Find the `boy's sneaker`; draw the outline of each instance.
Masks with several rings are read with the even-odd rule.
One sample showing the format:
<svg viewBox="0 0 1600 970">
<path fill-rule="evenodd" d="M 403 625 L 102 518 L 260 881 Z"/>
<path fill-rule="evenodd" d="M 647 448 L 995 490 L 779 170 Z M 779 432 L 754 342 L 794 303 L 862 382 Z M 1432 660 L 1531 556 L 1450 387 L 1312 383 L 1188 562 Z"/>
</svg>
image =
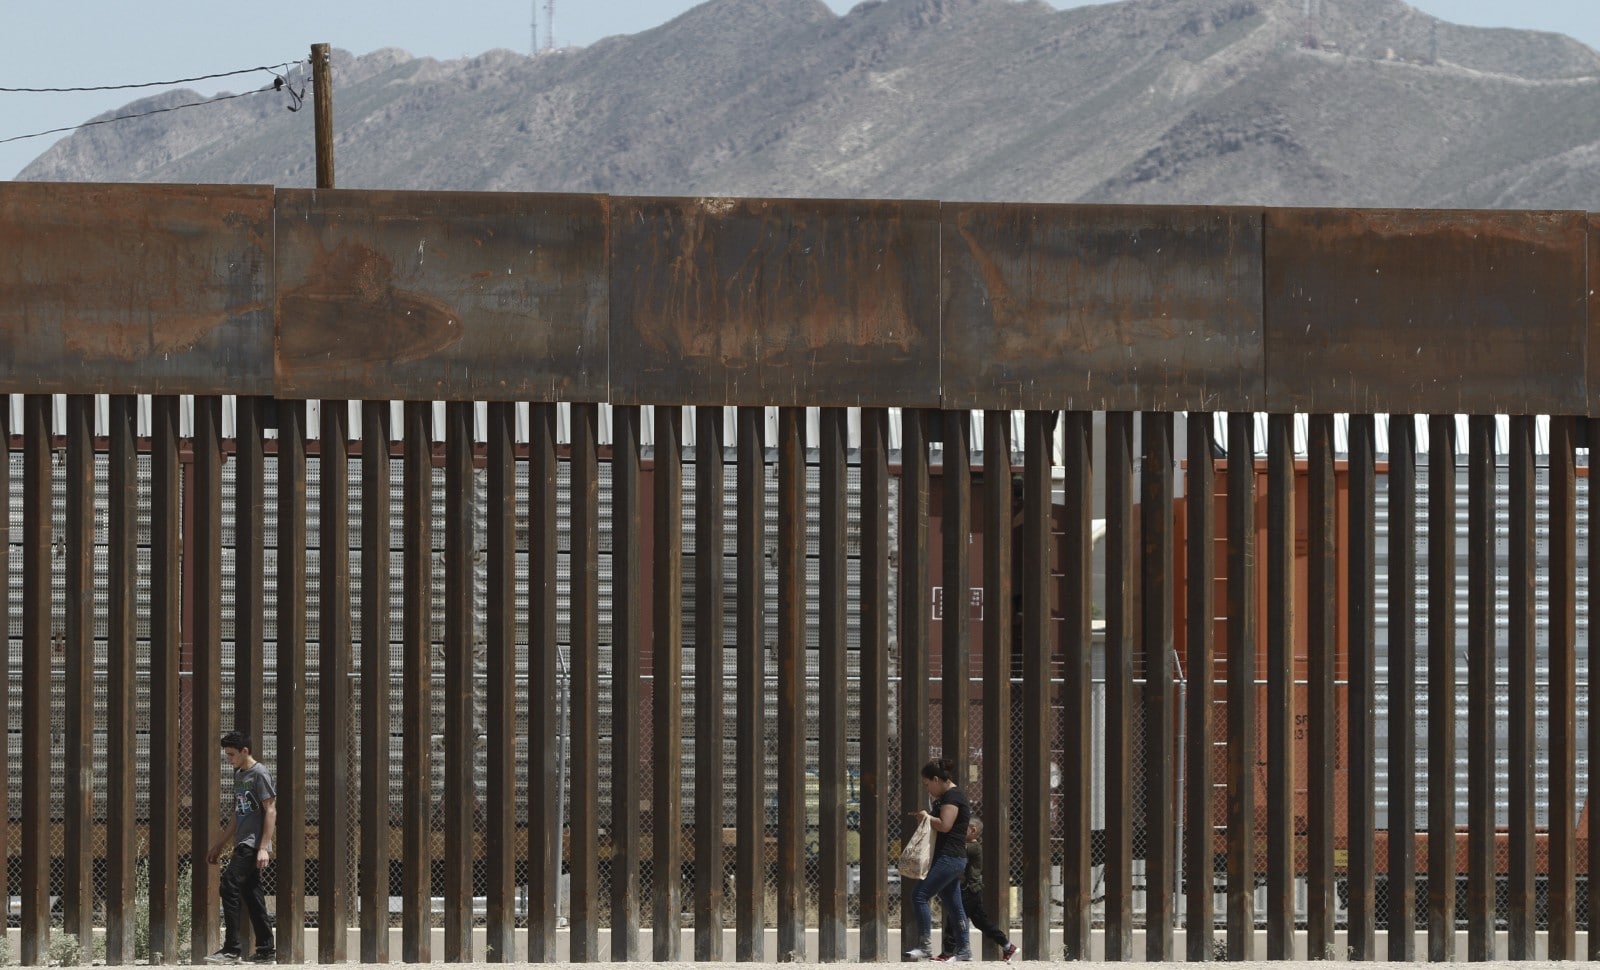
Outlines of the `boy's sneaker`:
<svg viewBox="0 0 1600 970">
<path fill-rule="evenodd" d="M 207 963 L 218 964 L 238 964 L 242 962 L 240 953 L 223 949 L 215 952 L 205 957 L 204 960 Z"/>
<path fill-rule="evenodd" d="M 274 964 L 276 960 L 275 950 L 265 949 L 254 951 L 252 954 L 244 959 L 244 963 L 261 964 Z"/>
<path fill-rule="evenodd" d="M 941 954 L 933 959 L 939 962 L 971 962 L 973 958 L 970 951 L 947 954 Z"/>
<path fill-rule="evenodd" d="M 1002 950 L 1002 960 L 1007 963 L 1011 962 L 1013 958 L 1018 952 L 1018 947 L 1013 943 L 1008 943 Z"/>
<path fill-rule="evenodd" d="M 923 946 L 910 949 L 904 952 L 904 958 L 908 961 L 919 961 L 931 959 L 932 955 L 926 946 Z"/>
</svg>

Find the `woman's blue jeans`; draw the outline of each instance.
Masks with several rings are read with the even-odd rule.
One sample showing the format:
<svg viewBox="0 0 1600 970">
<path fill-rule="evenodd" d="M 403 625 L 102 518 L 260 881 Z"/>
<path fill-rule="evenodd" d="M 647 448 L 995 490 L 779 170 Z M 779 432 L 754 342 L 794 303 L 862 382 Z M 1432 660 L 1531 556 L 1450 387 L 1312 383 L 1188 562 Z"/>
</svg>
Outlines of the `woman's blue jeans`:
<svg viewBox="0 0 1600 970">
<path fill-rule="evenodd" d="M 918 883 L 913 896 L 920 934 L 913 946 L 931 946 L 932 924 L 930 900 L 936 896 L 941 900 L 946 938 L 955 940 L 957 953 L 967 953 L 970 948 L 967 918 L 963 906 L 960 882 L 968 859 L 963 855 L 936 855 L 926 877 Z"/>
</svg>

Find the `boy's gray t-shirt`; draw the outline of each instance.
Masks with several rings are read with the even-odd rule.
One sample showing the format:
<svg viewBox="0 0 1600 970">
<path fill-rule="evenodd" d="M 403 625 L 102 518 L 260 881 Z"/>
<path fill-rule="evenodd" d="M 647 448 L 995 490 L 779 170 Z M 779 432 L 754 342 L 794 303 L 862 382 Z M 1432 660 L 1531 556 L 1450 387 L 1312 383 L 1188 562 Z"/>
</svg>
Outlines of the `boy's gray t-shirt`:
<svg viewBox="0 0 1600 970">
<path fill-rule="evenodd" d="M 264 824 L 264 802 L 276 798 L 276 790 L 270 773 L 264 765 L 258 762 L 248 768 L 235 771 L 235 812 L 236 822 L 235 843 L 258 847 Z"/>
</svg>

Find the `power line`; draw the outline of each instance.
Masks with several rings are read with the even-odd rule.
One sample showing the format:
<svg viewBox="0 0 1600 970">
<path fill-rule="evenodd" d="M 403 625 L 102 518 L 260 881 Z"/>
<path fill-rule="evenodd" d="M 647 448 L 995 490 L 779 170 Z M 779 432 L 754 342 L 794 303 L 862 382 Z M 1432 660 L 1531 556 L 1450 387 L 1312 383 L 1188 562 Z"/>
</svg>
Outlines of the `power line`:
<svg viewBox="0 0 1600 970">
<path fill-rule="evenodd" d="M 112 85 L 69 87 L 0 87 L 0 93 L 66 93 L 123 90 L 177 85 L 260 72 L 267 72 L 276 75 L 280 69 L 287 68 L 301 62 L 286 62 L 272 66 L 260 66 L 232 71 L 171 80 Z"/>
<path fill-rule="evenodd" d="M 219 102 L 287 89 L 296 102 L 289 110 L 298 110 L 298 104 L 303 100 L 304 88 L 297 92 L 287 86 L 281 79 L 271 87 L 237 94 L 222 95 L 202 101 L 161 108 L 137 113 L 90 121 L 82 124 L 22 135 L 0 138 L 0 144 L 7 143 L 55 134 L 71 132 L 94 126 L 146 117 L 153 115 L 213 104 Z"/>
</svg>

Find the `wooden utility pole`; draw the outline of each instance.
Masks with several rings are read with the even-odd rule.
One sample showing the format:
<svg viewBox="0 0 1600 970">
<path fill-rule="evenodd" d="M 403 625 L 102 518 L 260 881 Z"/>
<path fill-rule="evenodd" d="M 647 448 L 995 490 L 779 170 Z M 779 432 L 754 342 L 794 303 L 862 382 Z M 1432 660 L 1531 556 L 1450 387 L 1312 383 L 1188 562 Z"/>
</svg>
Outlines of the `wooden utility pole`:
<svg viewBox="0 0 1600 970">
<path fill-rule="evenodd" d="M 334 188 L 334 167 L 330 46 L 324 43 L 311 45 L 312 76 L 314 103 L 316 170 L 316 187 L 320 189 Z"/>
</svg>

